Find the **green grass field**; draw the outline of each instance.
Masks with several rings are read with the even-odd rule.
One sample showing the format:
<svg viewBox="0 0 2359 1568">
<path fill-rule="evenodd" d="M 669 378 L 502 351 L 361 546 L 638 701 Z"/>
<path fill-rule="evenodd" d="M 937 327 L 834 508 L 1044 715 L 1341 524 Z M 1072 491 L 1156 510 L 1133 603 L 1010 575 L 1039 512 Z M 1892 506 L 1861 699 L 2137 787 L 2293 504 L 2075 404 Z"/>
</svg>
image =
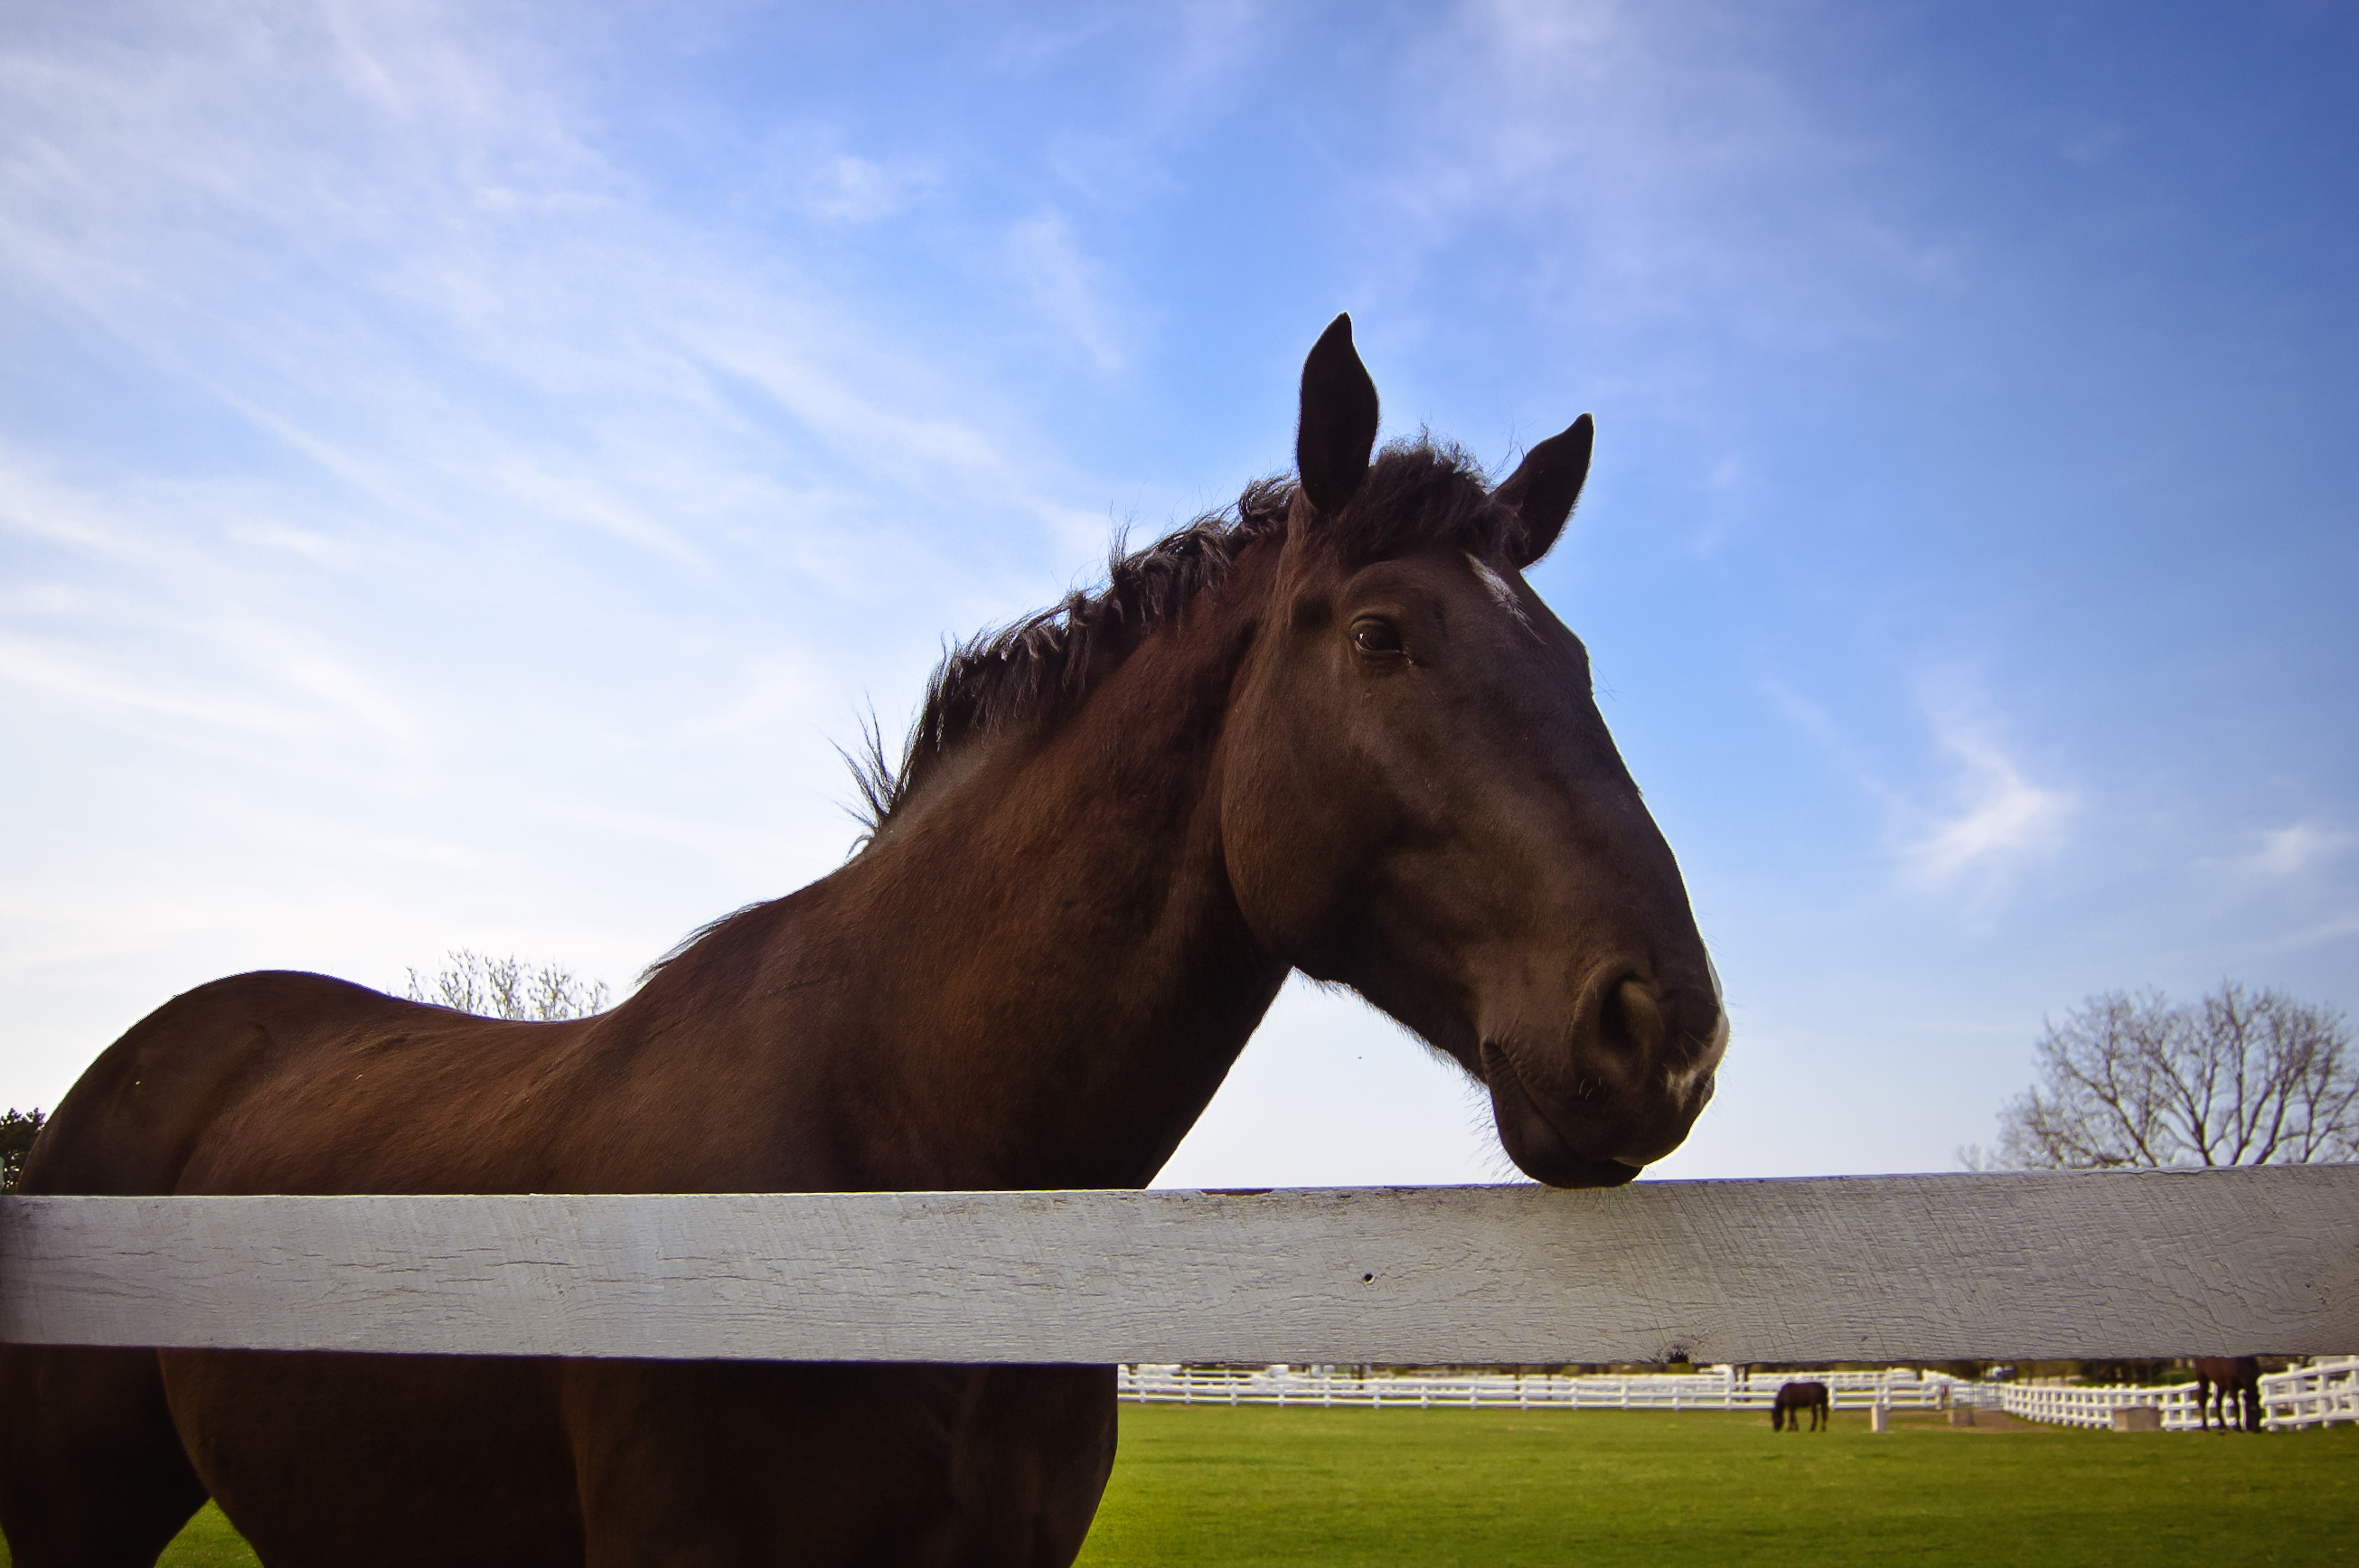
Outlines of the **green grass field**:
<svg viewBox="0 0 2359 1568">
<path fill-rule="evenodd" d="M 1762 1417 L 1702 1413 L 1300 1410 L 1124 1406 L 1121 1456 L 1082 1563 L 1084 1568 L 1184 1564 L 1656 1565 L 1797 1562 L 1815 1567 L 1974 1565 L 2359 1564 L 2359 1428 L 2261 1437 L 2113 1433 L 2057 1429 L 1964 1431 L 1903 1417 L 1890 1434 L 1869 1434 L 1863 1416 L 1844 1414 L 1827 1433 L 1771 1434 Z M 229 1568 L 255 1561 L 216 1509 L 207 1508 L 160 1560 L 171 1568 Z"/>
<path fill-rule="evenodd" d="M 1082 1563 L 1087 1568 L 1180 1564 L 1662 1565 L 1774 1563 L 1907 1565 L 2359 1563 L 2359 1428 L 2234 1437 L 2058 1430 L 1970 1431 L 1905 1417 L 1880 1437 L 1847 1412 L 1826 1433 L 1772 1434 L 1764 1416 L 1699 1413 L 1235 1410 L 1124 1406 L 1121 1456 Z"/>
</svg>

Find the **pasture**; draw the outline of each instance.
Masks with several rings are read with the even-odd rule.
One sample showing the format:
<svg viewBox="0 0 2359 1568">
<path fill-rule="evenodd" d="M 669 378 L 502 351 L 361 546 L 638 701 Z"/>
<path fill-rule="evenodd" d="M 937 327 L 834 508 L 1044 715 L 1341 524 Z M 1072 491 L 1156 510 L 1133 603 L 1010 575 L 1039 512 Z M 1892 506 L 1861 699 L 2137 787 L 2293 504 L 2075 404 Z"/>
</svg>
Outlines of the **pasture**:
<svg viewBox="0 0 2359 1568">
<path fill-rule="evenodd" d="M 1773 1434 L 1762 1414 L 1124 1408 L 1119 1462 L 1081 1563 L 1083 1568 L 1190 1564 L 1659 1565 L 1796 1562 L 1814 1564 L 2075 1564 L 2359 1563 L 2359 1430 L 2347 1426 L 2267 1437 L 2125 1434 L 2053 1428 L 1954 1430 L 1930 1418 L 1897 1417 L 1892 1433 L 1871 1435 L 1864 1413 L 1842 1412 L 1826 1433 Z"/>
<path fill-rule="evenodd" d="M 1184 1409 L 1125 1405 L 1116 1468 L 1081 1568 L 1149 1568 L 1182 1564 L 1658 1564 L 1807 1561 L 1820 1568 L 1908 1561 L 1913 1564 L 2245 1564 L 2359 1563 L 2359 1429 L 2347 1426 L 2255 1438 L 2099 1432 L 2060 1428 L 1952 1430 L 1930 1418 L 1897 1417 L 1894 1432 L 1873 1437 L 1863 1414 L 1843 1411 L 1824 1435 L 1774 1436 L 1760 1414 Z M 209 1507 L 160 1559 L 167 1568 L 229 1568 L 255 1562 L 218 1512 Z"/>
</svg>

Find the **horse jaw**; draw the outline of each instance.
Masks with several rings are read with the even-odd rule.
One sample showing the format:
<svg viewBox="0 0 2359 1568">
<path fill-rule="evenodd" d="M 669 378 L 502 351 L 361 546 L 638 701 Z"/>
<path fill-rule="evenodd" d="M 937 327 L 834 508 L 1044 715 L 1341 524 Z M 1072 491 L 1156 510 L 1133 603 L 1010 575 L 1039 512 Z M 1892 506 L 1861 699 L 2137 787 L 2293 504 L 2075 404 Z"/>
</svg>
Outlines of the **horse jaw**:
<svg viewBox="0 0 2359 1568">
<path fill-rule="evenodd" d="M 1534 1101 L 1503 1046 L 1487 1040 L 1481 1046 L 1481 1076 L 1490 1094 L 1495 1125 L 1506 1153 L 1519 1170 L 1539 1182 L 1561 1188 L 1596 1188 L 1624 1185 L 1638 1176 L 1641 1167 L 1610 1158 L 1596 1158 L 1577 1152 Z"/>
<path fill-rule="evenodd" d="M 1508 1156 L 1523 1172 L 1551 1186 L 1589 1187 L 1621 1184 L 1680 1146 L 1712 1096 L 1728 1038 L 1728 1022 L 1714 975 L 1708 994 L 1686 987 L 1668 991 L 1610 963 L 1599 966 L 1582 988 L 1562 1037 L 1534 1036 L 1514 1029 L 1481 1029 L 1470 1069 L 1490 1092 L 1495 1127 Z M 1532 1016 L 1521 1007 L 1508 1016 Z"/>
</svg>

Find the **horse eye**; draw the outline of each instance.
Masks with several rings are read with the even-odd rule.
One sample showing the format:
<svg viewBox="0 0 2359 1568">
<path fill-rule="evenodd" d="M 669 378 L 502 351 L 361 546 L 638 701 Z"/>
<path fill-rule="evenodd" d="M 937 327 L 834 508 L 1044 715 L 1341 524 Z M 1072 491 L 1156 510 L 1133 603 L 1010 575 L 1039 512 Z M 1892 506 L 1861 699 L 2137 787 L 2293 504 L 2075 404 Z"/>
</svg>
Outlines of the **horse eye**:
<svg viewBox="0 0 2359 1568">
<path fill-rule="evenodd" d="M 1386 621 L 1375 618 L 1366 618 L 1355 622 L 1353 630 L 1353 642 L 1360 651 L 1370 655 L 1401 653 L 1403 646 L 1397 628 Z"/>
</svg>

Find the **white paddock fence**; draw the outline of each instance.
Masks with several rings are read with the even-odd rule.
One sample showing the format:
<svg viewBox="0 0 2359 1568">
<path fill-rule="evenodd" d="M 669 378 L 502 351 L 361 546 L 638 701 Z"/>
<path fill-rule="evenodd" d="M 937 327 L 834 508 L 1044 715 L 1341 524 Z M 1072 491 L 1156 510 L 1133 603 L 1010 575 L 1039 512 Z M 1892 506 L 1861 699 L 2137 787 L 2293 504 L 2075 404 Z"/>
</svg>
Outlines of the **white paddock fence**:
<svg viewBox="0 0 2359 1568">
<path fill-rule="evenodd" d="M 1262 1369 L 1139 1365 L 1121 1367 L 1120 1397 L 1133 1402 L 1293 1407 L 1560 1409 L 1571 1410 L 1768 1410 L 1781 1384 L 1797 1377 L 1824 1382 L 1836 1409 L 1945 1410 L 1955 1380 L 1902 1367 L 1882 1371 L 1779 1373 L 1751 1376 L 1737 1367 L 1717 1367 L 1693 1374 L 1576 1375 L 1537 1373 L 1416 1373 L 1376 1368 L 1273 1367 Z"/>
<path fill-rule="evenodd" d="M 1028 1363 L 1539 1364 L 2110 1357 L 2329 1351 L 2359 1345 L 2359 1165 L 2201 1171 L 1647 1182 L 1593 1192 L 1528 1187 L 1118 1192 L 243 1197 L 12 1197 L 0 1200 L 0 1339 L 34 1344 L 419 1354 Z"/>
<path fill-rule="evenodd" d="M 2111 1426 L 2115 1409 L 2147 1407 L 2158 1410 L 2162 1431 L 2194 1431 L 2202 1427 L 2196 1384 L 2158 1386 L 2070 1387 L 2006 1383 L 1959 1384 L 1955 1396 L 1960 1402 L 1997 1409 L 2025 1419 L 2060 1424 L 2100 1428 Z M 2309 1365 L 2261 1377 L 2260 1390 L 2265 1426 L 2271 1431 L 2359 1421 L 2359 1356 L 2317 1358 Z"/>
<path fill-rule="evenodd" d="M 2309 1366 L 2262 1377 L 2260 1385 L 2266 1424 L 2273 1430 L 2344 1422 L 2359 1423 L 2359 1356 L 2314 1359 Z"/>
<path fill-rule="evenodd" d="M 1873 1371 L 1763 1372 L 1725 1366 L 1692 1374 L 1575 1375 L 1540 1373 L 1419 1373 L 1383 1368 L 1275 1366 L 1258 1368 L 1137 1364 L 1120 1367 L 1119 1397 L 1135 1403 L 1298 1408 L 1730 1410 L 1767 1411 L 1783 1382 L 1802 1376 L 1825 1383 L 1835 1409 L 1941 1411 L 1960 1405 L 2000 1410 L 2029 1421 L 2103 1429 L 2110 1426 L 2116 1408 L 2155 1407 L 2164 1431 L 2199 1431 L 2196 1385 L 2076 1387 L 1962 1379 L 1907 1367 Z M 2359 1357 L 2327 1358 L 2261 1379 L 2266 1426 L 2272 1430 L 2359 1421 Z"/>
</svg>

